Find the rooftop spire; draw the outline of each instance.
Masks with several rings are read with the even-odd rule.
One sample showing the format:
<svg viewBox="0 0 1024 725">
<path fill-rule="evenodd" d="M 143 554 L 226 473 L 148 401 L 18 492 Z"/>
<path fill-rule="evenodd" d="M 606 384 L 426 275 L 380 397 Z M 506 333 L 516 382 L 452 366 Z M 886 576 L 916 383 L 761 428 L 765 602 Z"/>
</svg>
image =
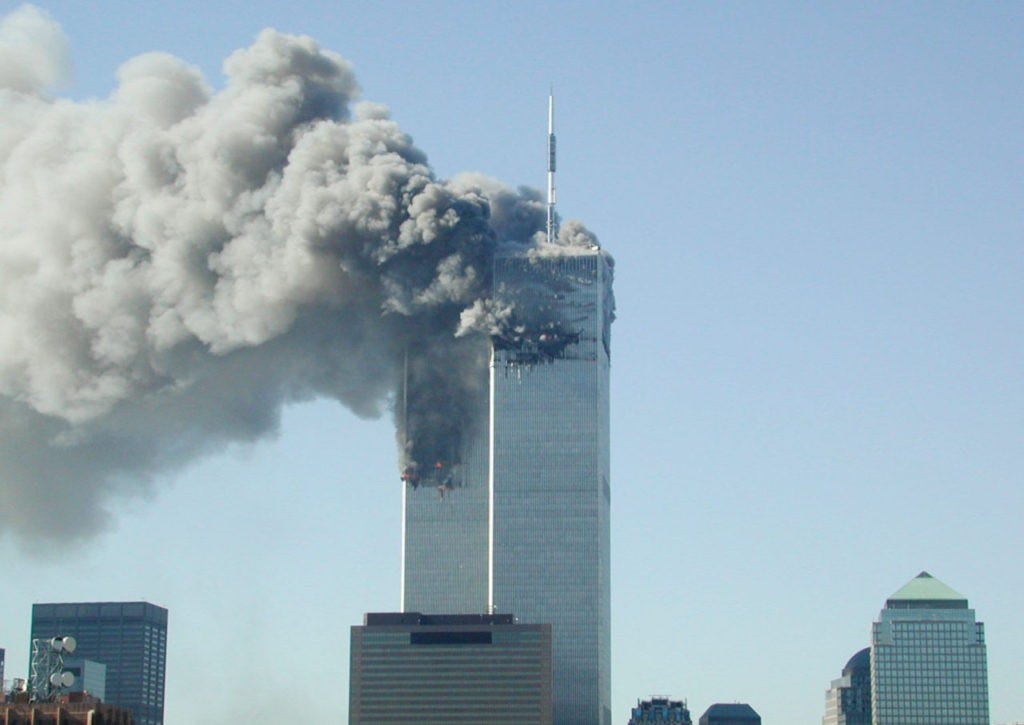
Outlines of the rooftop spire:
<svg viewBox="0 0 1024 725">
<path fill-rule="evenodd" d="M 554 207 L 556 199 L 554 176 L 556 168 L 556 140 L 554 130 L 554 111 L 553 86 L 549 93 L 548 134 L 548 177 L 547 200 L 547 216 L 546 233 L 548 242 L 553 242 L 557 235 Z"/>
</svg>

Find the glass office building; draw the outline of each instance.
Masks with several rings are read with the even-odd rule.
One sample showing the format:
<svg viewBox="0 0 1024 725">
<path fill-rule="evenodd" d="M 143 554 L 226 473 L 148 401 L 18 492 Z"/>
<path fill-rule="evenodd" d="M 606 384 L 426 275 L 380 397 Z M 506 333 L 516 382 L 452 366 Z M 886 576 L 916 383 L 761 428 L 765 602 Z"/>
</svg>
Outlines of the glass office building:
<svg viewBox="0 0 1024 725">
<path fill-rule="evenodd" d="M 842 676 L 832 682 L 826 696 L 826 707 L 822 725 L 871 725 L 872 720 L 871 707 L 870 672 L 870 648 L 865 647 L 852 656 L 842 671 Z"/>
<path fill-rule="evenodd" d="M 105 702 L 132 710 L 137 725 L 159 725 L 163 724 L 167 621 L 167 609 L 145 602 L 101 602 L 97 603 L 46 603 L 33 605 L 31 632 L 32 639 L 72 635 L 78 642 L 74 658 L 94 661 L 106 665 Z"/>
<path fill-rule="evenodd" d="M 610 724 L 609 396 L 610 326 L 613 314 L 611 258 L 597 247 L 561 247 L 546 254 L 534 250 L 500 256 L 495 260 L 494 281 L 498 301 L 514 310 L 517 320 L 510 333 L 492 338 L 488 400 L 481 403 L 475 434 L 468 443 L 458 481 L 451 490 L 406 486 L 404 508 L 403 609 L 448 612 L 513 611 L 522 623 L 552 623 L 555 723 Z"/>
<path fill-rule="evenodd" d="M 975 611 L 969 608 L 967 599 L 927 573 L 923 572 L 888 599 L 872 629 L 871 662 L 871 694 L 874 725 L 989 725 L 986 651 L 983 623 L 975 621 Z"/>
</svg>

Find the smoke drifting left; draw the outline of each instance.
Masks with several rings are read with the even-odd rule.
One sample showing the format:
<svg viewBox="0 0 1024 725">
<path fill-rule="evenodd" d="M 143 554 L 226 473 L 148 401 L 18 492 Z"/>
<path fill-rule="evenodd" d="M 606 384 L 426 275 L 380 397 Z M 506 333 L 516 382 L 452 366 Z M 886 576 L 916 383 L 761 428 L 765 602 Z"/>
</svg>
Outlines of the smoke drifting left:
<svg viewBox="0 0 1024 725">
<path fill-rule="evenodd" d="M 359 90 L 348 62 L 306 38 L 268 31 L 224 61 L 225 87 L 213 92 L 196 69 L 164 53 L 132 58 L 119 69 L 117 89 L 106 99 L 79 103 L 47 95 L 68 63 L 63 34 L 52 18 L 27 5 L 0 20 L 0 498 L 0 532 L 36 536 L 32 522 L 44 514 L 61 536 L 82 537 L 103 526 L 112 496 L 148 487 L 158 474 L 232 441 L 256 439 L 275 430 L 283 403 L 329 395 L 362 416 L 379 416 L 395 404 L 408 354 L 408 414 L 397 416 L 407 448 L 399 458 L 430 463 L 458 443 L 466 411 L 480 392 L 486 335 L 496 333 L 511 311 L 496 309 L 488 294 L 493 255 L 503 245 L 540 245 L 546 216 L 539 195 L 471 174 L 444 181 L 434 177 L 423 154 L 379 105 L 354 102 Z M 580 225 L 565 225 L 564 245 L 593 241 Z"/>
</svg>

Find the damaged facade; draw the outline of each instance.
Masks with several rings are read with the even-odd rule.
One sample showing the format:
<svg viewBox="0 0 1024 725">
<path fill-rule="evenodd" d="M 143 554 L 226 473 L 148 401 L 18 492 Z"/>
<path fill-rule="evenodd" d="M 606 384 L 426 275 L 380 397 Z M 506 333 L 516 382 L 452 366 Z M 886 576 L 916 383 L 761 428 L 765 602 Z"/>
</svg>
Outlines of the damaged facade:
<svg viewBox="0 0 1024 725">
<path fill-rule="evenodd" d="M 487 394 L 476 404 L 462 454 L 458 482 L 441 497 L 433 486 L 404 485 L 402 609 L 446 613 L 514 611 L 522 623 L 552 623 L 553 638 L 555 723 L 610 723 L 609 452 L 609 378 L 610 326 L 614 310 L 611 257 L 597 247 L 540 246 L 497 255 L 494 265 L 494 297 L 511 311 L 507 327 L 491 337 L 489 366 L 478 371 Z"/>
</svg>

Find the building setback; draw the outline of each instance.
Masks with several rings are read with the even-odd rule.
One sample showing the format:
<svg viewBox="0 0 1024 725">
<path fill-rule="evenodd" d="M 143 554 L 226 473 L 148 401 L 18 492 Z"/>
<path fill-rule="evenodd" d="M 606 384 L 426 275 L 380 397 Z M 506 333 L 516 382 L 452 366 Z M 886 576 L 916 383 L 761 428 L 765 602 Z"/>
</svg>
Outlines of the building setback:
<svg viewBox="0 0 1024 725">
<path fill-rule="evenodd" d="M 873 725 L 989 725 L 986 650 L 983 623 L 975 621 L 975 611 L 969 608 L 967 599 L 926 572 L 922 572 L 888 599 L 873 627 L 870 660 Z"/>
<path fill-rule="evenodd" d="M 851 657 L 842 671 L 842 677 L 832 681 L 830 689 L 826 692 L 826 709 L 822 725 L 871 725 L 870 648 L 866 647 Z"/>
<path fill-rule="evenodd" d="M 546 624 L 516 624 L 512 614 L 476 615 L 430 615 L 410 612 L 366 614 L 364 625 L 351 627 L 349 723 L 353 725 L 404 723 L 447 725 L 456 723 L 542 725 L 552 724 L 552 691 L 551 626 Z"/>
<path fill-rule="evenodd" d="M 33 605 L 31 639 L 71 635 L 78 641 L 74 658 L 94 661 L 106 666 L 105 702 L 132 710 L 136 725 L 163 725 L 166 649 L 168 613 L 166 609 L 146 602 L 96 602 L 92 603 L 45 603 Z"/>
</svg>

